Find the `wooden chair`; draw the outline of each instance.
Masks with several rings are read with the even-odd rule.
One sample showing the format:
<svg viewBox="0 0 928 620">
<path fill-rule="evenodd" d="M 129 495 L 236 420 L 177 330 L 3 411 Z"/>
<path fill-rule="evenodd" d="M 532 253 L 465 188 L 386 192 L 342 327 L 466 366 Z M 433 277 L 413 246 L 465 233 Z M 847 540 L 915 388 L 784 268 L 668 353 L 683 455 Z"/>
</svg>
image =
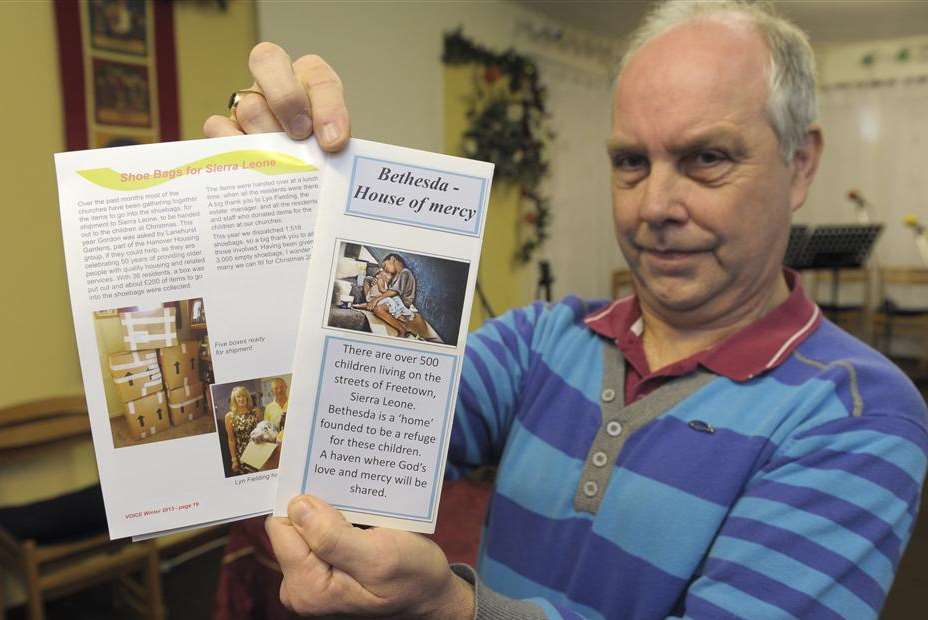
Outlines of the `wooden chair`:
<svg viewBox="0 0 928 620">
<path fill-rule="evenodd" d="M 852 269 L 841 269 L 838 273 L 838 292 L 842 285 L 849 284 L 862 287 L 862 295 L 858 295 L 852 300 L 844 301 L 839 294 L 837 300 L 832 298 L 835 290 L 833 285 L 834 271 L 825 269 L 812 271 L 812 296 L 827 317 L 848 331 L 856 333 L 862 339 L 871 341 L 871 319 L 873 303 L 870 268 L 864 267 Z"/>
<path fill-rule="evenodd" d="M 612 298 L 617 299 L 624 295 L 630 294 L 634 292 L 634 286 L 631 271 L 627 269 L 618 269 L 613 271 L 611 284 Z"/>
<path fill-rule="evenodd" d="M 156 544 L 152 541 L 137 543 L 110 540 L 105 532 L 70 541 L 51 544 L 41 544 L 32 539 L 20 540 L 0 524 L 0 566 L 22 581 L 26 593 L 29 619 L 36 620 L 44 618 L 44 602 L 86 588 L 101 582 L 117 580 L 129 595 L 129 603 L 148 618 L 160 620 L 164 617 L 161 593 L 159 558 Z M 84 397 L 67 397 L 44 400 L 0 409 L 0 458 L 24 458 L 32 451 L 89 437 L 89 421 Z M 2 580 L 0 580 L 0 620 L 5 616 L 5 599 Z M 130 577 L 134 572 L 142 574 L 140 583 Z"/>
<path fill-rule="evenodd" d="M 895 335 L 913 335 L 925 339 L 928 335 L 928 281 L 928 268 L 920 267 L 888 267 L 880 270 L 879 287 L 879 298 L 881 302 L 873 316 L 873 326 L 876 344 L 885 354 L 890 355 L 892 348 L 892 340 Z M 925 303 L 917 304 L 901 304 L 893 301 L 891 287 L 899 291 L 900 287 L 913 288 L 920 288 L 925 299 Z M 926 365 L 926 355 L 921 355 L 922 366 Z"/>
</svg>

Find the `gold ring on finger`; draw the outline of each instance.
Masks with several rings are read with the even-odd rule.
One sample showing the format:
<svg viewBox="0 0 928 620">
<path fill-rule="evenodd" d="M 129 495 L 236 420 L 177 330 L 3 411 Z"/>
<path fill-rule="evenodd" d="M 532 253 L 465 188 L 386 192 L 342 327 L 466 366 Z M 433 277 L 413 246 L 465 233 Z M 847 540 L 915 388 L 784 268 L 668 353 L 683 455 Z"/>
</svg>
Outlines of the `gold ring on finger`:
<svg viewBox="0 0 928 620">
<path fill-rule="evenodd" d="M 230 97 L 228 102 L 229 116 L 230 119 L 237 122 L 236 111 L 238 106 L 242 99 L 242 96 L 246 94 L 254 94 L 259 95 L 266 100 L 266 98 L 263 92 L 259 90 L 250 88 L 248 89 L 242 89 L 234 91 Z"/>
</svg>

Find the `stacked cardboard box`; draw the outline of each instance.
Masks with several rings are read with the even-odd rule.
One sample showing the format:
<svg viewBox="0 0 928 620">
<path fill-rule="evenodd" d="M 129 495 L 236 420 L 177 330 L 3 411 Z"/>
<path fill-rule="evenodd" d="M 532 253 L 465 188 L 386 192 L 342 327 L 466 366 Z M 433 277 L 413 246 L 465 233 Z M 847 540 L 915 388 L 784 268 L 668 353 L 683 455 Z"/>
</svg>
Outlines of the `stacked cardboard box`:
<svg viewBox="0 0 928 620">
<path fill-rule="evenodd" d="M 199 372 L 199 341 L 189 340 L 173 346 L 158 349 L 158 356 L 165 386 L 170 391 L 181 387 L 200 383 Z"/>
<path fill-rule="evenodd" d="M 164 347 L 171 347 L 178 344 L 176 328 L 176 311 L 174 307 L 170 306 L 156 309 L 120 313 L 120 320 L 122 331 L 123 341 L 128 351 L 152 350 Z"/>
<path fill-rule="evenodd" d="M 109 356 L 109 369 L 121 400 L 126 403 L 163 390 L 162 374 L 158 361 L 157 351 L 141 351 L 116 353 Z"/>
<path fill-rule="evenodd" d="M 175 427 L 200 417 L 206 413 L 206 405 L 204 397 L 202 384 L 198 382 L 188 384 L 168 391 L 168 399 L 171 422 Z"/>
<path fill-rule="evenodd" d="M 168 407 L 164 392 L 160 391 L 139 399 L 126 403 L 126 417 L 131 434 L 137 439 L 142 439 L 161 431 L 167 430 L 171 426 Z"/>
<path fill-rule="evenodd" d="M 119 396 L 125 407 L 124 414 L 130 434 L 137 439 L 142 439 L 170 428 L 170 419 L 162 373 L 156 348 L 164 344 L 177 344 L 175 308 L 161 308 L 154 310 L 119 313 L 125 351 L 111 354 L 109 358 L 109 369 Z"/>
<path fill-rule="evenodd" d="M 207 409 L 199 374 L 199 341 L 189 340 L 175 346 L 158 349 L 159 360 L 167 390 L 172 423 L 176 426 L 193 420 L 203 415 Z"/>
</svg>

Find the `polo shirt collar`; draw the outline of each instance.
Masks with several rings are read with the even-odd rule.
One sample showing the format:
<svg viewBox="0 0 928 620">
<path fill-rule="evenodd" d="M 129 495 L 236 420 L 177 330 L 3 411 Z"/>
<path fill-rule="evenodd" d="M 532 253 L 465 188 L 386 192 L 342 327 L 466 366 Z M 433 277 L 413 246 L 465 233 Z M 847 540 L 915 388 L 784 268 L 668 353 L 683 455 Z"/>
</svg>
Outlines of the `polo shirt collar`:
<svg viewBox="0 0 928 620">
<path fill-rule="evenodd" d="M 777 307 L 753 323 L 726 338 L 714 346 L 668 367 L 670 374 L 678 374 L 671 369 L 690 369 L 700 364 L 715 374 L 740 382 L 748 380 L 779 365 L 815 330 L 822 320 L 821 310 L 805 295 L 798 273 L 790 269 L 783 269 L 790 292 L 789 297 Z M 591 330 L 614 341 L 630 362 L 636 365 L 645 364 L 641 338 L 643 324 L 640 306 L 635 294 L 615 301 L 605 308 L 587 316 L 584 321 Z M 655 369 L 637 368 L 642 375 L 651 374 Z"/>
</svg>

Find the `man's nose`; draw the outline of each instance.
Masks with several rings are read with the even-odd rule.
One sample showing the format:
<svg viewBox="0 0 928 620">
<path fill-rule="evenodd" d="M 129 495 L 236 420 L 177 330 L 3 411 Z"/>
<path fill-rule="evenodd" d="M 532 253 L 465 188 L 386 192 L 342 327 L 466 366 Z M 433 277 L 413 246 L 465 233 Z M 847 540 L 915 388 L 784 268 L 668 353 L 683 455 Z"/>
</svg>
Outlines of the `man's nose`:
<svg viewBox="0 0 928 620">
<path fill-rule="evenodd" d="M 687 219 L 688 215 L 683 198 L 683 183 L 679 173 L 672 165 L 658 163 L 653 165 L 649 175 L 644 181 L 644 186 L 639 207 L 639 217 L 646 223 L 653 226 L 659 226 L 669 223 L 682 223 Z"/>
</svg>

